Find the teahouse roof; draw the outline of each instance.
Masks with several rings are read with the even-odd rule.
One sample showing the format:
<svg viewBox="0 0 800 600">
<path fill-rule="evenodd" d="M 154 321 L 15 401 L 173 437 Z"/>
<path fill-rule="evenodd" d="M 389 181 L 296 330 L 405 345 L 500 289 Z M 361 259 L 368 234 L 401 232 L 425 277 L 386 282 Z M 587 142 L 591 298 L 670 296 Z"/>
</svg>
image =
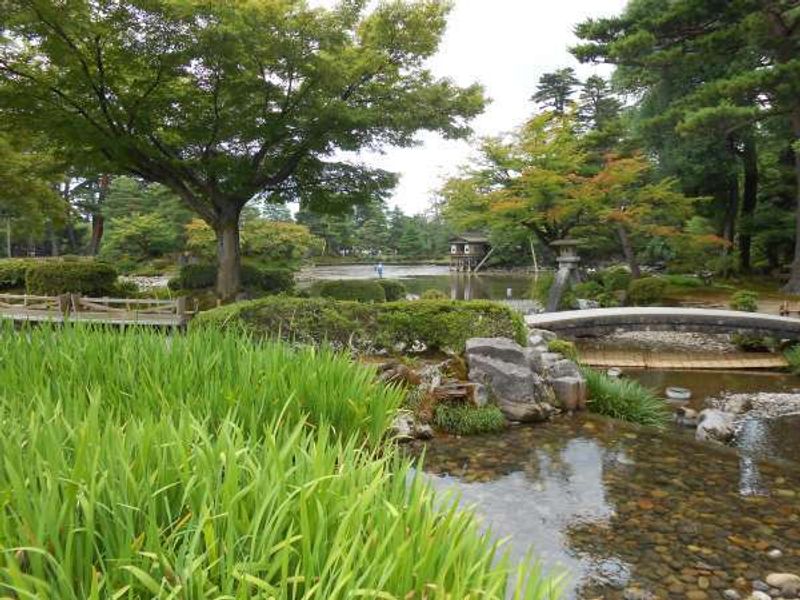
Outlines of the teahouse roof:
<svg viewBox="0 0 800 600">
<path fill-rule="evenodd" d="M 450 239 L 450 243 L 456 243 L 460 242 L 471 243 L 479 243 L 488 244 L 489 242 L 488 238 L 482 234 L 478 232 L 466 232 L 459 235 L 454 236 Z"/>
</svg>

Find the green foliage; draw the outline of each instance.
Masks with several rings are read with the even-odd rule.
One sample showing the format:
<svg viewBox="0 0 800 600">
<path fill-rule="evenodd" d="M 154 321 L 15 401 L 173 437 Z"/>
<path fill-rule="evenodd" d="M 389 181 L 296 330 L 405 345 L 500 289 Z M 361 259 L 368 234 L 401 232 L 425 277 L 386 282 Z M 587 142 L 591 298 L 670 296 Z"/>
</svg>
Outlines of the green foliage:
<svg viewBox="0 0 800 600">
<path fill-rule="evenodd" d="M 620 266 L 603 269 L 591 275 L 588 281 L 575 285 L 573 289 L 575 296 L 597 301 L 603 307 L 610 307 L 619 306 L 621 298 L 625 296 L 632 280 L 629 270 Z"/>
<path fill-rule="evenodd" d="M 550 352 L 558 353 L 571 360 L 578 362 L 579 360 L 579 354 L 576 345 L 571 341 L 559 339 L 554 339 L 549 341 L 547 345 Z"/>
<path fill-rule="evenodd" d="M 175 226 L 158 213 L 150 213 L 116 217 L 108 223 L 108 232 L 104 235 L 101 253 L 102 258 L 115 261 L 129 261 L 137 263 L 169 253 L 178 251 L 183 243 Z"/>
<path fill-rule="evenodd" d="M 630 379 L 617 379 L 609 377 L 605 374 L 589 368 L 583 368 L 582 371 L 587 383 L 588 397 L 588 408 L 593 412 L 613 418 L 649 426 L 662 427 L 668 422 L 670 415 L 667 405 L 650 390 Z"/>
<path fill-rule="evenodd" d="M 784 355 L 788 361 L 790 370 L 796 375 L 800 375 L 800 345 L 794 345 L 785 351 Z"/>
<path fill-rule="evenodd" d="M 455 435 L 471 435 L 501 431 L 507 427 L 507 422 L 503 414 L 497 406 L 493 405 L 478 407 L 440 403 L 435 406 L 433 422 L 437 429 Z"/>
<path fill-rule="evenodd" d="M 705 283 L 698 277 L 693 275 L 671 274 L 666 274 L 661 277 L 665 279 L 670 287 L 683 288 L 700 288 L 705 286 Z"/>
<path fill-rule="evenodd" d="M 289 222 L 270 221 L 259 216 L 249 215 L 244 219 L 240 235 L 242 256 L 252 260 L 290 266 L 297 265 L 310 254 L 320 251 L 323 242 L 311 233 L 307 227 Z M 195 255 L 210 260 L 216 255 L 217 245 L 215 233 L 206 223 L 199 219 L 194 219 L 185 224 L 186 248 Z"/>
<path fill-rule="evenodd" d="M 0 290 L 25 288 L 25 276 L 28 268 L 34 262 L 24 259 L 2 259 L 0 262 Z"/>
<path fill-rule="evenodd" d="M 421 296 L 420 296 L 422 300 L 447 300 L 447 295 L 439 289 L 432 288 L 426 290 L 422 292 Z"/>
<path fill-rule="evenodd" d="M 626 300 L 628 305 L 635 306 L 647 306 L 656 305 L 662 303 L 666 294 L 668 286 L 668 282 L 664 279 L 659 277 L 642 277 L 631 282 Z"/>
<path fill-rule="evenodd" d="M 505 306 L 485 301 L 408 301 L 369 304 L 360 302 L 337 301 L 329 298 L 302 298 L 270 297 L 223 307 L 198 315 L 192 323 L 192 327 L 243 327 L 259 336 L 277 337 L 296 342 L 317 344 L 327 342 L 339 347 L 347 347 L 365 351 L 384 349 L 393 351 L 399 347 L 409 349 L 421 342 L 429 349 L 463 351 L 466 340 L 471 337 L 507 337 L 525 344 L 526 328 L 520 315 Z"/>
<path fill-rule="evenodd" d="M 383 287 L 378 280 L 329 280 L 319 282 L 314 285 L 313 290 L 318 296 L 340 300 L 346 300 L 362 302 L 385 302 L 387 298 Z"/>
<path fill-rule="evenodd" d="M 216 280 L 217 269 L 216 265 L 210 264 L 189 264 L 181 267 L 178 275 L 168 281 L 168 286 L 172 291 L 183 290 L 192 290 L 203 289 L 213 287 Z"/>
<path fill-rule="evenodd" d="M 555 274 L 551 272 L 545 272 L 539 274 L 538 278 L 533 282 L 531 289 L 531 297 L 543 306 L 547 306 L 550 290 L 555 280 Z M 578 295 L 577 290 L 583 289 L 576 286 L 572 287 L 568 287 L 563 291 L 558 310 L 569 310 L 575 308 Z"/>
<path fill-rule="evenodd" d="M 751 312 L 756 312 L 758 309 L 758 293 L 750 290 L 739 290 L 732 295 L 729 304 L 731 309 L 738 311 Z"/>
<path fill-rule="evenodd" d="M 386 301 L 392 302 L 405 299 L 407 290 L 404 284 L 400 280 L 384 279 L 379 279 L 378 282 L 384 290 Z"/>
<path fill-rule="evenodd" d="M 35 261 L 29 266 L 25 276 L 27 293 L 35 295 L 56 295 L 64 293 L 78 293 L 89 296 L 101 296 L 110 295 L 114 290 L 118 275 L 116 269 L 110 264 L 100 261 L 77 261 L 50 260 L 46 261 Z"/>
<path fill-rule="evenodd" d="M 294 274 L 292 270 L 287 268 L 271 268 L 245 262 L 242 266 L 241 274 L 243 287 L 263 292 L 277 294 L 291 291 L 294 287 Z M 181 267 L 178 275 L 169 281 L 168 286 L 172 291 L 185 290 L 200 290 L 212 288 L 215 284 L 217 271 L 216 264 L 187 264 Z"/>
<path fill-rule="evenodd" d="M 779 347 L 779 342 L 774 338 L 755 335 L 740 334 L 736 333 L 731 336 L 732 343 L 741 350 L 747 352 L 767 352 L 775 350 Z"/>
</svg>

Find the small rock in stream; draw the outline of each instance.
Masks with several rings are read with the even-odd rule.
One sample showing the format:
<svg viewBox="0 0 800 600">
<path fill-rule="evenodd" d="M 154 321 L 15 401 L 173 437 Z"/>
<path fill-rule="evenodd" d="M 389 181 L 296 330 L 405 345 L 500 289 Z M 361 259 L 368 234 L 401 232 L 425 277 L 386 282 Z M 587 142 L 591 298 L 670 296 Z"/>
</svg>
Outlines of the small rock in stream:
<svg viewBox="0 0 800 600">
<path fill-rule="evenodd" d="M 767 552 L 767 556 L 772 559 L 778 559 L 782 557 L 783 556 L 783 552 L 779 549 L 772 549 Z"/>
<path fill-rule="evenodd" d="M 766 592 L 755 590 L 748 596 L 746 600 L 771 600 L 771 598 Z"/>
<path fill-rule="evenodd" d="M 640 588 L 631 587 L 627 588 L 623 591 L 623 596 L 624 600 L 655 600 L 656 596 L 651 592 Z"/>
<path fill-rule="evenodd" d="M 737 590 L 733 589 L 727 589 L 723 591 L 723 595 L 726 600 L 740 600 L 741 596 Z"/>
<path fill-rule="evenodd" d="M 766 581 L 767 584 L 779 590 L 780 595 L 786 598 L 795 598 L 800 592 L 800 576 L 790 573 L 772 573 L 767 576 Z"/>
</svg>

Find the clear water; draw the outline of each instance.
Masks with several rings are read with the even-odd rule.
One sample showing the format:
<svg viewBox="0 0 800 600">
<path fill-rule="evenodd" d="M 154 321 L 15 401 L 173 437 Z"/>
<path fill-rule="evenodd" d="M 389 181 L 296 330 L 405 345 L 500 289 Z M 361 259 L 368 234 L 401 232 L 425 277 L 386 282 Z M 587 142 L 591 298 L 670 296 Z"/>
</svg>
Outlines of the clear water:
<svg viewBox="0 0 800 600">
<path fill-rule="evenodd" d="M 520 560 L 530 547 L 549 570 L 567 572 L 567 598 L 621 598 L 624 587 L 634 585 L 650 590 L 660 598 L 693 596 L 721 599 L 723 589 L 734 588 L 775 571 L 800 573 L 800 468 L 797 464 L 761 460 L 741 454 L 734 449 L 697 443 L 674 429 L 660 432 L 583 415 L 579 417 L 562 417 L 546 425 L 513 428 L 504 434 L 480 437 L 439 439 L 427 446 L 424 467 L 435 487 L 459 492 L 463 505 L 471 505 L 499 538 L 510 537 L 513 556 Z M 781 559 L 768 558 L 768 551 L 776 548 L 784 552 Z M 790 430 L 799 423 L 785 423 Z"/>
</svg>

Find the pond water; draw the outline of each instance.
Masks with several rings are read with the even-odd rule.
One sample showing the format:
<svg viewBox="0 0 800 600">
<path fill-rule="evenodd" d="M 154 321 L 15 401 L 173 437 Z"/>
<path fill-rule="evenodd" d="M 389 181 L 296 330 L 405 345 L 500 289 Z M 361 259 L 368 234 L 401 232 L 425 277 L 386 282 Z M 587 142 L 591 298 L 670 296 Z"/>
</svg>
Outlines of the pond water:
<svg viewBox="0 0 800 600">
<path fill-rule="evenodd" d="M 511 298 L 518 299 L 529 298 L 532 280 L 531 275 L 510 273 L 486 273 L 470 274 L 450 271 L 446 265 L 384 265 L 383 278 L 402 280 L 409 293 L 420 295 L 426 290 L 435 289 L 454 299 L 484 299 L 499 300 L 508 298 L 508 290 L 511 289 Z M 367 279 L 377 277 L 374 265 L 343 265 L 339 266 L 319 266 L 301 272 L 301 283 L 308 285 L 314 280 L 335 279 Z"/>
<path fill-rule="evenodd" d="M 622 598 L 625 587 L 638 586 L 660 597 L 721 598 L 723 590 L 731 588 L 748 589 L 749 583 L 774 571 L 800 573 L 800 468 L 796 464 L 753 459 L 730 448 L 701 444 L 672 429 L 661 432 L 585 415 L 576 417 L 561 417 L 545 425 L 513 428 L 501 435 L 439 439 L 427 447 L 424 468 L 436 488 L 457 490 L 464 505 L 471 505 L 498 537 L 511 537 L 511 551 L 518 560 L 531 548 L 547 569 L 567 571 L 567 598 Z M 781 558 L 770 558 L 770 550 L 781 550 Z"/>
</svg>

